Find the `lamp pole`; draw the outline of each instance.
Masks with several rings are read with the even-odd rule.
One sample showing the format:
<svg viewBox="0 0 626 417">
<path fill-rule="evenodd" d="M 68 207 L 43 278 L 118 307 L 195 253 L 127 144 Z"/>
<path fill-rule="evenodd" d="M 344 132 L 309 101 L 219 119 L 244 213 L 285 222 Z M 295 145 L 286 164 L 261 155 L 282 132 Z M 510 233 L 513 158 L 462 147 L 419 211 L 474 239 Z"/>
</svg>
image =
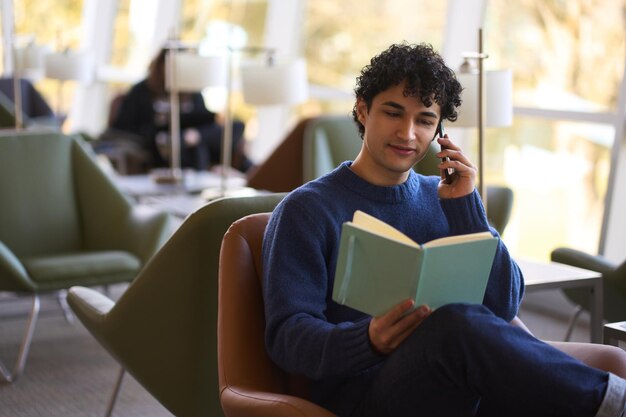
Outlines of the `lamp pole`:
<svg viewBox="0 0 626 417">
<path fill-rule="evenodd" d="M 20 130 L 24 127 L 22 108 L 21 67 L 25 59 L 23 55 L 18 54 L 15 31 L 15 23 L 14 19 L 9 22 L 10 26 L 10 39 L 8 43 L 10 46 L 10 51 L 12 55 L 13 71 L 14 108 L 15 118 L 15 126 L 16 130 Z"/>
<path fill-rule="evenodd" d="M 483 35 L 482 28 L 479 28 L 478 35 L 478 69 L 479 73 L 478 82 L 478 104 L 479 108 L 478 115 L 479 157 L 479 191 L 482 198 L 485 211 L 487 211 L 487 203 L 486 186 L 484 178 L 485 162 L 485 136 L 484 138 L 486 124 L 485 115 L 485 74 L 483 64 L 484 59 L 488 57 L 483 51 Z"/>
<path fill-rule="evenodd" d="M 20 65 L 21 67 L 21 58 L 18 54 L 17 49 L 13 43 L 12 49 L 14 60 L 13 78 L 14 100 L 15 126 L 16 130 L 21 130 L 24 125 L 23 121 L 22 104 L 21 72 Z"/>
<path fill-rule="evenodd" d="M 229 45 L 227 60 L 227 74 L 226 78 L 227 86 L 227 93 L 225 110 L 224 115 L 224 123 L 221 148 L 221 170 L 220 191 L 221 197 L 226 195 L 229 172 L 232 160 L 233 123 L 232 106 L 232 92 L 233 88 L 232 84 L 233 74 L 233 50 Z"/>
<path fill-rule="evenodd" d="M 478 130 L 478 180 L 479 184 L 478 188 L 484 205 L 485 211 L 487 211 L 487 198 L 486 194 L 487 190 L 484 173 L 485 167 L 485 141 L 486 119 L 486 80 L 484 67 L 483 63 L 484 59 L 488 58 L 488 54 L 485 54 L 483 48 L 483 33 L 482 28 L 479 28 L 478 35 L 478 52 L 463 53 L 464 62 L 461 67 L 461 73 L 472 73 L 476 73 L 478 80 L 477 96 L 478 96 L 477 126 Z M 477 61 L 476 70 L 475 72 L 472 71 L 472 66 L 469 62 L 470 59 Z"/>
<path fill-rule="evenodd" d="M 239 47 L 234 47 L 228 46 L 228 52 L 227 79 L 227 93 L 224 117 L 224 124 L 221 148 L 221 170 L 220 195 L 225 196 L 227 192 L 228 186 L 229 171 L 232 163 L 233 122 L 232 96 L 233 90 L 233 73 L 234 69 L 233 60 L 233 55 L 240 52 L 255 53 L 267 53 L 267 65 L 272 66 L 274 61 L 275 48 L 249 46 Z"/>
<path fill-rule="evenodd" d="M 178 182 L 182 180 L 181 164 L 180 157 L 180 110 L 179 93 L 176 80 L 176 72 L 175 58 L 177 45 L 170 43 L 167 51 L 166 58 L 167 73 L 169 77 L 170 85 L 170 93 L 169 97 L 170 101 L 170 178 L 172 182 Z"/>
</svg>

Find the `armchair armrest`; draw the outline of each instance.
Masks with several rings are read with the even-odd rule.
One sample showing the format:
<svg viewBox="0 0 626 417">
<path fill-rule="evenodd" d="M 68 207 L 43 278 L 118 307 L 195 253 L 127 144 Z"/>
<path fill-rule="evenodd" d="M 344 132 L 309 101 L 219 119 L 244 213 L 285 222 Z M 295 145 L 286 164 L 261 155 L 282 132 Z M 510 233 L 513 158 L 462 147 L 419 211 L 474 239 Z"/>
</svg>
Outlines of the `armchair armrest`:
<svg viewBox="0 0 626 417">
<path fill-rule="evenodd" d="M 68 293 L 67 300 L 72 309 L 83 323 L 98 323 L 103 321 L 104 317 L 113 307 L 115 303 L 107 297 L 100 293 L 90 288 L 76 286 L 71 288 Z M 92 325 L 88 325 L 89 329 L 92 330 Z"/>
<path fill-rule="evenodd" d="M 220 399 L 223 407 L 226 413 L 229 417 L 326 417 L 336 417 L 336 415 L 325 409 L 307 400 L 297 397 L 288 395 L 255 390 L 242 387 L 230 386 L 223 389 L 220 394 Z"/>
<path fill-rule="evenodd" d="M 10 249 L 0 240 L 0 288 L 4 291 L 34 291 L 35 287 L 23 265 Z"/>
<path fill-rule="evenodd" d="M 566 264 L 577 267 L 591 270 L 605 274 L 612 272 L 616 269 L 616 265 L 610 261 L 599 255 L 592 255 L 575 249 L 567 248 L 558 248 L 552 251 L 551 256 L 552 261 Z"/>
</svg>

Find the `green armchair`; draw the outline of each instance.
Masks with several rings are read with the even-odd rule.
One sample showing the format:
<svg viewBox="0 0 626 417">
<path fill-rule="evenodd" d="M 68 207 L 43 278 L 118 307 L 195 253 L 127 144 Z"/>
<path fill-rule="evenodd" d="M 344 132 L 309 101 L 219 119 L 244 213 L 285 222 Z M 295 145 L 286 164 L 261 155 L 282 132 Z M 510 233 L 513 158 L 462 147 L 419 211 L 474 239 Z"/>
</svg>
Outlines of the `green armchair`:
<svg viewBox="0 0 626 417">
<path fill-rule="evenodd" d="M 562 247 L 554 249 L 551 253 L 551 260 L 557 262 L 602 273 L 603 283 L 603 318 L 610 322 L 626 321 L 626 261 L 618 265 L 599 255 L 592 255 L 575 249 Z M 582 289 L 571 288 L 562 290 L 565 296 L 577 306 L 572 316 L 564 340 L 569 340 L 580 313 L 584 311 L 589 311 L 590 305 L 589 292 Z"/>
<path fill-rule="evenodd" d="M 38 314 L 39 294 L 67 289 L 74 285 L 96 286 L 131 281 L 144 264 L 167 238 L 169 215 L 132 205 L 96 163 L 91 152 L 79 139 L 52 132 L 8 131 L 0 134 L 0 291 L 13 292 L 32 296 L 33 301 L 30 316 L 14 370 L 10 371 L 0 362 L 0 376 L 10 383 L 23 372 Z"/>
<path fill-rule="evenodd" d="M 81 287 L 70 288 L 68 302 L 78 318 L 108 352 L 149 392 L 164 406 L 177 416 L 223 416 L 219 402 L 216 343 L 218 262 L 222 238 L 229 226 L 238 219 L 252 213 L 271 211 L 283 197 L 283 193 L 250 197 L 228 198 L 213 201 L 190 215 L 141 272 L 116 303 L 96 291 Z M 122 370 L 112 396 L 107 413 L 111 413 L 124 374 Z"/>
</svg>

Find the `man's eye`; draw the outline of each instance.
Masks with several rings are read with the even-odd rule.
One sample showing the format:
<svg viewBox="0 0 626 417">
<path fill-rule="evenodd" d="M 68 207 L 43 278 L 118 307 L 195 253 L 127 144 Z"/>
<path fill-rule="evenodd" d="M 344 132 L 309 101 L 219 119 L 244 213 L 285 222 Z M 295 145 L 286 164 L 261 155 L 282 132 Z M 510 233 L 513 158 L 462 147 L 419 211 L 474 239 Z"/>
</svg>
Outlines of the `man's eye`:
<svg viewBox="0 0 626 417">
<path fill-rule="evenodd" d="M 386 114 L 391 117 L 399 117 L 400 115 L 399 113 L 395 112 L 391 112 L 387 111 Z"/>
<path fill-rule="evenodd" d="M 434 122 L 430 120 L 421 120 L 420 123 L 425 126 L 433 126 L 434 124 Z"/>
</svg>

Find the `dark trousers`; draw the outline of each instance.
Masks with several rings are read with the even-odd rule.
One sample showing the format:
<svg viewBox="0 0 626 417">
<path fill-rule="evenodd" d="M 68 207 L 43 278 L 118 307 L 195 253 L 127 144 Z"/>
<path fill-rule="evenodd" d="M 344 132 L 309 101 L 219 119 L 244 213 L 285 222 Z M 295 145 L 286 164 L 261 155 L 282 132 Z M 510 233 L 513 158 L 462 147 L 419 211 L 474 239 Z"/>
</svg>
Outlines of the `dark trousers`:
<svg viewBox="0 0 626 417">
<path fill-rule="evenodd" d="M 441 416 L 454 417 L 473 416 L 488 417 L 505 416 L 509 417 L 524 416 L 595 416 L 607 389 L 608 373 L 592 368 L 535 338 L 522 329 L 513 326 L 493 314 L 485 306 L 455 304 L 442 307 L 433 312 L 395 352 L 388 357 L 354 415 L 364 417 Z"/>
<path fill-rule="evenodd" d="M 221 160 L 223 129 L 223 125 L 214 124 L 205 126 L 200 130 L 202 138 L 202 146 L 208 151 L 209 165 L 221 164 Z M 234 168 L 244 172 L 251 168 L 252 162 L 246 157 L 244 146 L 245 144 L 243 135 L 245 126 L 241 121 L 235 120 L 232 127 L 231 160 L 231 164 Z"/>
<path fill-rule="evenodd" d="M 200 142 L 195 146 L 187 146 L 183 139 L 184 132 L 181 132 L 181 166 L 185 168 L 193 168 L 199 170 L 205 170 L 211 166 L 221 163 L 221 149 L 223 134 L 223 126 L 216 123 L 196 127 L 200 133 Z M 245 125 L 239 121 L 233 121 L 231 151 L 233 167 L 243 172 L 250 168 L 251 162 L 244 154 L 244 140 L 243 136 Z"/>
</svg>

